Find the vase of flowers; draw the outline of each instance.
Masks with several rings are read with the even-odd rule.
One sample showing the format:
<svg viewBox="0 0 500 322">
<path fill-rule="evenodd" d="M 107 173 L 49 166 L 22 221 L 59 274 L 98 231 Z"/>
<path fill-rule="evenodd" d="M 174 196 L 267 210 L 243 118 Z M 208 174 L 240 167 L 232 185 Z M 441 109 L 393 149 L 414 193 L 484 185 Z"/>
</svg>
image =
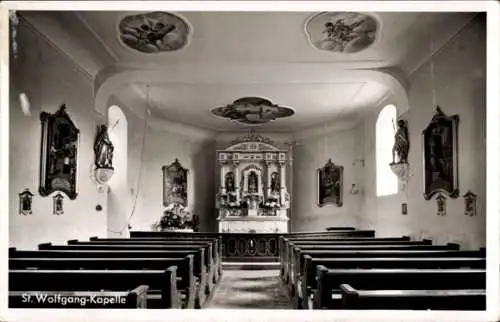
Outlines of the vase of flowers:
<svg viewBox="0 0 500 322">
<path fill-rule="evenodd" d="M 193 223 L 193 218 L 189 212 L 187 212 L 183 206 L 179 204 L 170 204 L 165 210 L 161 218 L 151 226 L 154 231 L 160 231 L 180 229 L 191 228 L 195 227 L 191 227 Z"/>
</svg>

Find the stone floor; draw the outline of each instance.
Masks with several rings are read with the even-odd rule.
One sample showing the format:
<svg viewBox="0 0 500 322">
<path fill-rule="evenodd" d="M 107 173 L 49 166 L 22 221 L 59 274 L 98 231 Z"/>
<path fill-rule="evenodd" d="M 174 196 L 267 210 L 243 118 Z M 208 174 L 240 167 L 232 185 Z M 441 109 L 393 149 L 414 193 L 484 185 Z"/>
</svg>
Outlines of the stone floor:
<svg viewBox="0 0 500 322">
<path fill-rule="evenodd" d="M 208 309 L 272 309 L 292 309 L 291 301 L 286 291 L 279 278 L 279 270 L 225 270 L 221 279 L 216 287 L 213 295 L 205 306 Z"/>
</svg>

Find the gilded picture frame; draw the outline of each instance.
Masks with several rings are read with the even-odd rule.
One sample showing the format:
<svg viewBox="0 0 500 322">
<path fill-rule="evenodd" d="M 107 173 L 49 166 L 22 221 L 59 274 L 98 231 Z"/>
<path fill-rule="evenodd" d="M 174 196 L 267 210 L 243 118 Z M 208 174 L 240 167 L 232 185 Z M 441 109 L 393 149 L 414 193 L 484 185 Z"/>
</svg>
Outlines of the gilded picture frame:
<svg viewBox="0 0 500 322">
<path fill-rule="evenodd" d="M 439 107 L 436 107 L 436 111 L 430 123 L 422 132 L 423 152 L 423 180 L 424 196 L 425 200 L 430 200 L 436 193 L 442 193 L 451 198 L 455 199 L 459 196 L 458 175 L 458 125 L 459 119 L 458 115 L 446 116 Z"/>
<path fill-rule="evenodd" d="M 317 194 L 317 206 L 322 207 L 330 204 L 334 205 L 338 207 L 342 207 L 343 203 L 343 173 L 344 167 L 336 165 L 329 159 L 325 165 L 321 168 L 317 169 L 316 176 L 317 182 L 316 186 Z"/>
</svg>

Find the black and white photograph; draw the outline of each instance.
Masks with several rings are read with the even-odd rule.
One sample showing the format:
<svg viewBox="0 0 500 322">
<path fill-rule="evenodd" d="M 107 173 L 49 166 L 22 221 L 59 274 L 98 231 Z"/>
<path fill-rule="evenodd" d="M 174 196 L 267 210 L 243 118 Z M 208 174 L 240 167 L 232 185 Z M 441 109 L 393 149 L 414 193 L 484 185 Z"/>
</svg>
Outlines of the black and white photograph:
<svg viewBox="0 0 500 322">
<path fill-rule="evenodd" d="M 498 144 L 498 74 L 498 2 L 435 1 L 427 6 L 394 1 L 392 10 L 387 2 L 289 2 L 253 2 L 244 4 L 236 2 L 148 2 L 4 2 L 1 9 L 2 94 L 0 156 L 3 268 L 0 320 L 47 319 L 78 319 L 130 321 L 259 321 L 268 320 L 303 321 L 420 320 L 491 321 L 500 319 L 499 281 Z"/>
</svg>

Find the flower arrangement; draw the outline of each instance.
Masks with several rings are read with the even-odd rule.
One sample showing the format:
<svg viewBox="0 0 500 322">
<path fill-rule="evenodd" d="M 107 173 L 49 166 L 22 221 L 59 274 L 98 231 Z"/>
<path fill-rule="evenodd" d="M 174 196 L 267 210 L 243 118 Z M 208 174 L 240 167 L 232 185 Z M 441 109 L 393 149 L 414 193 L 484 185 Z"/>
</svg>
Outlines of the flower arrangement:
<svg viewBox="0 0 500 322">
<path fill-rule="evenodd" d="M 191 214 L 185 210 L 184 206 L 174 203 L 172 204 L 168 205 L 159 221 L 155 222 L 152 226 L 153 231 L 161 231 L 173 229 L 181 229 L 190 228 L 197 229 L 197 216 Z"/>
<path fill-rule="evenodd" d="M 272 198 L 268 198 L 262 206 L 263 208 L 270 209 L 276 209 L 280 208 L 280 202 L 279 204 L 278 199 L 274 198 L 270 197 Z"/>
</svg>

